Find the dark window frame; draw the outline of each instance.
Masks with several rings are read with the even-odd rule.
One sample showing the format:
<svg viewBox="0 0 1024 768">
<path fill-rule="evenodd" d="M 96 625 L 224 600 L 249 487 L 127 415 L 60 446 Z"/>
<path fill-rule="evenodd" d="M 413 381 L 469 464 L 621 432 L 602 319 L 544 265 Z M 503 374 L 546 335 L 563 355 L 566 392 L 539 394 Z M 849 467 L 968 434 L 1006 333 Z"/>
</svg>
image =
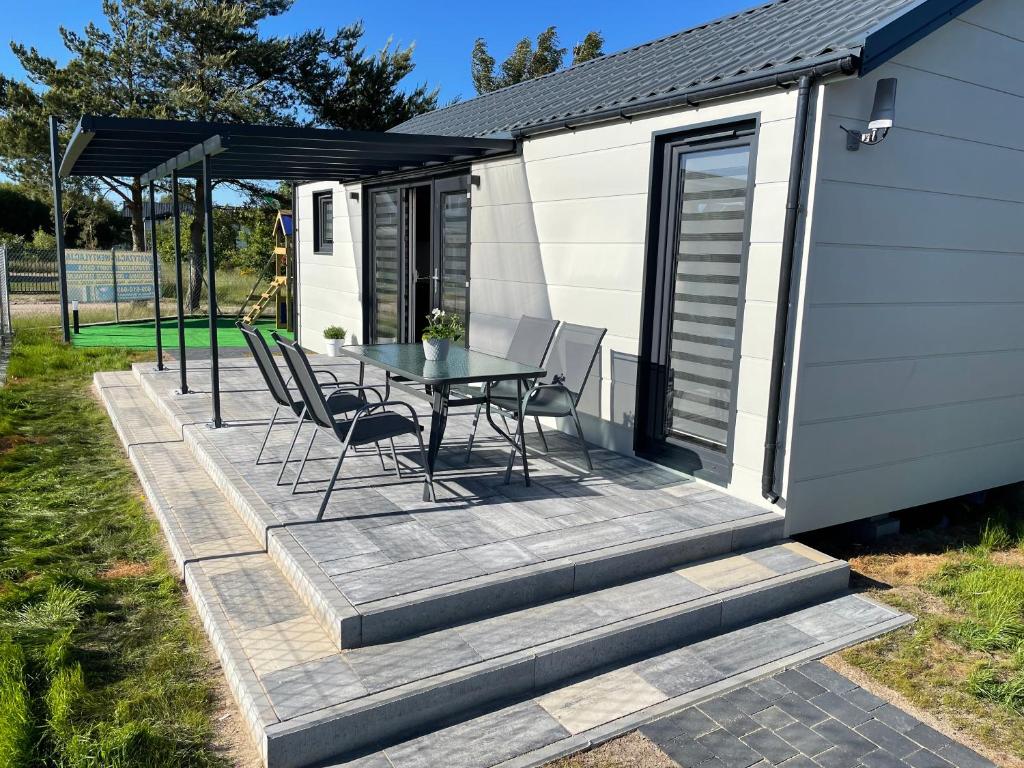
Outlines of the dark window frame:
<svg viewBox="0 0 1024 768">
<path fill-rule="evenodd" d="M 760 114 L 756 113 L 652 133 L 650 185 L 645 252 L 634 449 L 639 456 L 664 464 L 717 484 L 727 485 L 732 477 L 743 322 L 756 175 Z M 666 290 L 666 281 L 674 285 L 675 273 L 665 254 L 676 234 L 673 208 L 668 203 L 675 169 L 670 169 L 673 147 L 688 146 L 685 153 L 749 145 L 749 174 L 747 180 L 746 207 L 737 291 L 736 334 L 730 391 L 728 442 L 724 453 L 700 443 L 661 434 L 664 416 L 667 366 L 663 364 L 669 342 L 665 327 L 666 317 L 671 328 L 671 306 L 665 307 L 672 291 Z"/>
<path fill-rule="evenodd" d="M 320 254 L 333 254 L 333 218 L 334 190 L 323 190 L 325 191 L 314 192 L 312 197 L 313 207 L 313 228 L 314 252 Z M 331 207 L 331 239 L 327 240 L 323 239 L 323 206 L 325 202 L 329 202 Z"/>
</svg>

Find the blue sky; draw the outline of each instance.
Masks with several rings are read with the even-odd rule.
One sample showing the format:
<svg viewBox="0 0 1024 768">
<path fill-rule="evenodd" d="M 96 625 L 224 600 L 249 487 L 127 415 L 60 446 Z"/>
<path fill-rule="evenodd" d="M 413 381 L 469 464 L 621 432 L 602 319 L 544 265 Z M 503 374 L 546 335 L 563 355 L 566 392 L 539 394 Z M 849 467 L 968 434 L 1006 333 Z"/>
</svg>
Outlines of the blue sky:
<svg viewBox="0 0 1024 768">
<path fill-rule="evenodd" d="M 521 37 L 534 36 L 549 24 L 557 25 L 564 46 L 569 48 L 592 28 L 604 34 L 608 52 L 643 42 L 755 4 L 756 0 L 678 0 L 674 2 L 566 1 L 517 0 L 513 3 L 448 0 L 442 3 L 430 0 L 360 3 L 331 0 L 297 0 L 289 12 L 264 24 L 267 34 L 285 34 L 320 25 L 330 29 L 360 18 L 366 23 L 366 48 L 377 49 L 390 37 L 403 44 L 415 42 L 417 67 L 412 79 L 441 86 L 442 102 L 460 94 L 464 99 L 474 95 L 469 72 L 470 53 L 476 36 L 486 37 L 496 59 L 501 60 Z M 0 70 L 9 75 L 22 74 L 8 44 L 12 39 L 35 46 L 44 54 L 61 58 L 63 50 L 58 32 L 59 24 L 79 31 L 90 20 L 101 20 L 100 0 L 61 0 L 47 5 L 46 14 L 35 3 L 2 0 L 4 22 L 0 36 Z"/>
</svg>

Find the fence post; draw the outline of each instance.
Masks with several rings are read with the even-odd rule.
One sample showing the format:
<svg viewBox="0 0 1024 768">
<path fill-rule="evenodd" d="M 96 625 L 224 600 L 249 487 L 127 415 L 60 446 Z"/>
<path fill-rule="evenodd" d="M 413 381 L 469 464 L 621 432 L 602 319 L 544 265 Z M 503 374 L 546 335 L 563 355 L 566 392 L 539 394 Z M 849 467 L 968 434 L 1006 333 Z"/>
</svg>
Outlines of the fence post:
<svg viewBox="0 0 1024 768">
<path fill-rule="evenodd" d="M 116 247 L 111 247 L 111 254 L 112 282 L 115 319 L 115 323 L 120 323 L 119 314 L 118 291 L 117 276 L 116 271 L 117 267 L 116 260 Z"/>
<path fill-rule="evenodd" d="M 50 115 L 49 121 L 52 190 L 54 209 L 55 235 L 59 275 L 59 287 L 61 306 L 62 337 L 65 343 L 70 343 L 70 321 L 67 304 L 68 300 L 66 269 L 61 180 L 59 172 L 59 162 L 60 158 L 58 142 L 58 128 L 56 116 Z"/>
</svg>

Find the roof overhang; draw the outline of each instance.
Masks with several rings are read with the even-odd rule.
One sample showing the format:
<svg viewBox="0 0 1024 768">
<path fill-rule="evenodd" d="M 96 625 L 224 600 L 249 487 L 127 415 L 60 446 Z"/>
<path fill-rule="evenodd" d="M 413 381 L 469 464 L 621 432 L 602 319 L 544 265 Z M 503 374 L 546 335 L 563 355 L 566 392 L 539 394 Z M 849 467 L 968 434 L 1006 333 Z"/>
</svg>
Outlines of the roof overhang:
<svg viewBox="0 0 1024 768">
<path fill-rule="evenodd" d="M 173 170 L 184 176 L 200 176 L 203 157 L 212 157 L 211 178 L 224 179 L 348 182 L 386 174 L 408 171 L 515 152 L 516 143 L 513 139 L 440 136 L 282 126 L 271 126 L 83 116 L 73 133 L 59 168 L 60 176 L 103 176 L 140 177 L 144 184 L 170 175 Z"/>
<path fill-rule="evenodd" d="M 861 56 L 860 75 L 865 75 L 962 13 L 978 4 L 981 0 L 915 0 L 878 24 L 865 35 Z"/>
</svg>

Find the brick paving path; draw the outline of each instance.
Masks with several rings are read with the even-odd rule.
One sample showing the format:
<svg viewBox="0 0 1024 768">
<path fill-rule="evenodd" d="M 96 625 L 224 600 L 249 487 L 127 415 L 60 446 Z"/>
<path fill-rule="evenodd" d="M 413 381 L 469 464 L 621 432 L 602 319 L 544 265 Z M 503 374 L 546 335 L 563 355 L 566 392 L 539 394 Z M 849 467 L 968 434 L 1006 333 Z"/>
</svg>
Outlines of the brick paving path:
<svg viewBox="0 0 1024 768">
<path fill-rule="evenodd" d="M 766 678 L 644 726 L 640 730 L 683 768 L 742 768 L 776 766 L 796 768 L 995 768 L 993 763 L 862 688 L 819 662 L 811 662 Z"/>
</svg>

